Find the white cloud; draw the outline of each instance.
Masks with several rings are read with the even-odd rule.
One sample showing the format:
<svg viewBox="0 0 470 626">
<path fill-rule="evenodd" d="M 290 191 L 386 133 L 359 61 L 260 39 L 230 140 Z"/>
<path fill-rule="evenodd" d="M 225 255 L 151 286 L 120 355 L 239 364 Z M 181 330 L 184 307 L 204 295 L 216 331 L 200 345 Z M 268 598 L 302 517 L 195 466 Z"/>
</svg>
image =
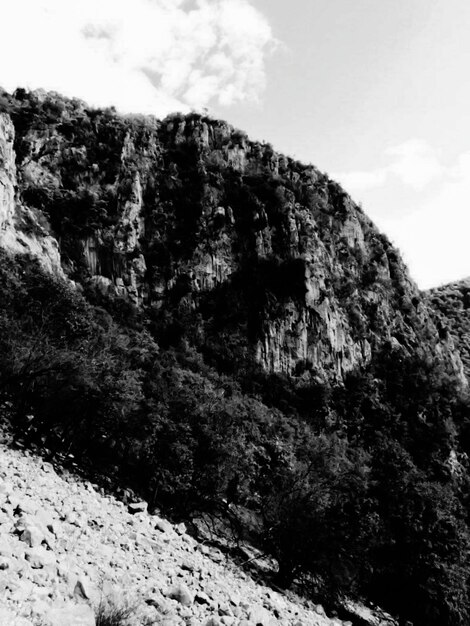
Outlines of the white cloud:
<svg viewBox="0 0 470 626">
<path fill-rule="evenodd" d="M 365 210 L 401 251 L 413 277 L 421 288 L 425 288 L 454 281 L 470 275 L 470 150 L 457 157 L 453 163 L 447 164 L 440 158 L 440 153 L 424 141 L 413 139 L 393 148 L 386 150 L 385 155 L 391 160 L 387 165 L 367 171 L 358 171 L 341 174 L 336 176 L 348 191 L 361 196 Z"/>
<path fill-rule="evenodd" d="M 332 177 L 340 181 L 341 183 L 347 191 L 352 192 L 357 190 L 362 191 L 378 188 L 383 186 L 386 181 L 387 175 L 387 170 L 383 168 L 370 171 L 358 171 L 340 174 L 333 174 Z"/>
<path fill-rule="evenodd" d="M 170 111 L 204 107 L 215 101 L 223 105 L 257 100 L 264 89 L 266 56 L 276 43 L 267 19 L 246 0 L 82 0 L 73 3 L 62 0 L 10 0 L 7 7 L 2 7 L 2 36 L 0 40 L 0 84 L 9 91 L 19 86 L 50 89 L 81 98 L 95 105 L 114 105 L 124 111 L 147 112 L 162 115 Z"/>
<path fill-rule="evenodd" d="M 405 184 L 417 190 L 423 189 L 430 183 L 441 176 L 445 170 L 440 163 L 437 151 L 424 141 L 416 139 L 412 139 L 400 145 L 387 150 L 386 154 L 396 159 L 386 168 L 386 172 L 395 175 Z"/>
<path fill-rule="evenodd" d="M 439 178 L 435 182 L 430 193 L 424 193 L 413 199 L 404 214 L 398 215 L 391 212 L 385 215 L 379 212 L 375 215 L 371 206 L 369 211 L 378 225 L 401 250 L 413 276 L 421 288 L 425 288 L 453 281 L 470 275 L 470 248 L 469 244 L 470 232 L 470 151 L 459 156 L 454 165 L 447 168 L 441 167 Z"/>
<path fill-rule="evenodd" d="M 397 146 L 386 149 L 384 155 L 392 161 L 387 165 L 370 170 L 349 172 L 334 174 L 333 177 L 340 181 L 348 191 L 355 192 L 366 191 L 384 186 L 391 178 L 395 177 L 403 184 L 419 192 L 432 182 L 441 177 L 446 172 L 439 160 L 439 154 L 434 148 L 424 141 L 419 139 L 411 139 Z"/>
</svg>

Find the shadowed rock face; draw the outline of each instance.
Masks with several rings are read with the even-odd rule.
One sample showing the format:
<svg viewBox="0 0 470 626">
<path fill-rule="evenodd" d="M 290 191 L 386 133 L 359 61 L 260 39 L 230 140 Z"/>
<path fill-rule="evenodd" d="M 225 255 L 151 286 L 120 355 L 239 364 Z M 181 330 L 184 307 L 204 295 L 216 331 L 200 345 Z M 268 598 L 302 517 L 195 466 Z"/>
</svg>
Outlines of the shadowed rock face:
<svg viewBox="0 0 470 626">
<path fill-rule="evenodd" d="M 463 377 L 460 359 L 454 352 L 452 338 L 440 336 L 428 306 L 410 278 L 398 253 L 341 188 L 313 166 L 306 166 L 273 151 L 269 144 L 254 142 L 225 123 L 197 115 L 173 115 L 160 122 L 152 118 L 123 118 L 111 111 L 91 111 L 81 102 L 39 92 L 28 94 L 19 90 L 14 97 L 3 95 L 0 129 L 0 217 L 2 245 L 18 252 L 20 239 L 28 240 L 25 250 L 36 254 L 51 271 L 60 272 L 59 250 L 62 269 L 69 277 L 107 296 L 122 298 L 145 310 L 152 319 L 170 312 L 181 320 L 187 338 L 214 351 L 228 350 L 228 359 L 253 358 L 267 371 L 326 380 L 341 380 L 345 373 L 368 362 L 374 350 L 386 342 L 397 343 L 409 352 L 427 352 L 444 361 L 448 370 Z"/>
</svg>

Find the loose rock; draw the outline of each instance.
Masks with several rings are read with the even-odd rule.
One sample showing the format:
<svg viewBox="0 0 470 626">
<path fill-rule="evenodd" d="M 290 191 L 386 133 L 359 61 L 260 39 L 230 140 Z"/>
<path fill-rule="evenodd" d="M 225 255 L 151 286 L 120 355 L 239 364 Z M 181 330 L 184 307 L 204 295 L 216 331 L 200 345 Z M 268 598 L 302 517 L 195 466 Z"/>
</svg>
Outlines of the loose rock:
<svg viewBox="0 0 470 626">
<path fill-rule="evenodd" d="M 95 612 L 102 599 L 111 607 L 131 607 L 129 626 L 139 626 L 147 620 L 163 626 L 292 626 L 333 626 L 341 622 L 326 617 L 321 607 L 308 608 L 258 584 L 220 552 L 209 545 L 201 545 L 188 535 L 184 525 L 175 526 L 159 516 L 147 514 L 146 503 L 137 501 L 133 494 L 129 506 L 102 494 L 98 488 L 64 471 L 59 473 L 32 454 L 27 456 L 24 450 L 13 450 L 0 442 L 0 591 L 1 595 L 0 626 L 95 626 Z"/>
</svg>

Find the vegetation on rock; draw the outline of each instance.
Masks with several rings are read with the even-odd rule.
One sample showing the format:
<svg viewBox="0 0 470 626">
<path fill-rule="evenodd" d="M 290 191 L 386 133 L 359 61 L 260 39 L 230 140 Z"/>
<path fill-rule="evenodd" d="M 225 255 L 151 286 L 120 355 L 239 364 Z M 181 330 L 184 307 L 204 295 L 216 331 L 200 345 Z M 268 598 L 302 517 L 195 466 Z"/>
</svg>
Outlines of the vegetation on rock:
<svg viewBox="0 0 470 626">
<path fill-rule="evenodd" d="M 442 324 L 441 333 L 444 335 L 449 332 L 456 343 L 462 359 L 467 377 L 470 377 L 470 317 L 468 310 L 470 307 L 470 281 L 466 279 L 461 281 L 433 289 L 428 292 L 428 296 L 433 307 L 437 311 L 440 316 Z"/>
</svg>

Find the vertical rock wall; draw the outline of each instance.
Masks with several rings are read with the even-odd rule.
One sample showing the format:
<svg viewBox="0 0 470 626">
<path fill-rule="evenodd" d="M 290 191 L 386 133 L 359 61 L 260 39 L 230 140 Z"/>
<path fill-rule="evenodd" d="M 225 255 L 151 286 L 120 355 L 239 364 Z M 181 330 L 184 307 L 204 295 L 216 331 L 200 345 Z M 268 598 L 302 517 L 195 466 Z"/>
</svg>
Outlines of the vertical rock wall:
<svg viewBox="0 0 470 626">
<path fill-rule="evenodd" d="M 40 217 L 34 209 L 23 206 L 18 202 L 17 191 L 18 184 L 16 172 L 14 141 L 15 133 L 13 123 L 8 115 L 0 113 L 0 247 L 16 254 L 29 254 L 38 259 L 45 269 L 59 276 L 64 277 L 57 241 L 45 229 L 40 222 Z"/>
<path fill-rule="evenodd" d="M 105 296 L 123 298 L 147 310 L 183 319 L 194 341 L 222 345 L 230 334 L 237 335 L 250 355 L 268 372 L 340 380 L 346 372 L 369 363 L 372 353 L 385 342 L 395 342 L 409 353 L 426 349 L 463 379 L 451 338 L 441 338 L 433 318 L 395 249 L 339 186 L 311 165 L 304 165 L 274 151 L 270 145 L 254 142 L 227 124 L 196 115 L 174 115 L 160 122 L 150 118 L 122 118 L 113 113 L 91 113 L 81 102 L 61 100 L 57 107 L 57 96 L 39 94 L 36 108 L 48 107 L 39 122 L 21 123 L 20 152 L 15 166 L 13 125 L 7 115 L 0 116 L 0 244 L 13 251 L 33 253 L 47 269 L 63 275 L 57 243 L 47 228 L 47 218 L 60 243 L 63 264 L 69 277 L 92 286 Z"/>
</svg>

